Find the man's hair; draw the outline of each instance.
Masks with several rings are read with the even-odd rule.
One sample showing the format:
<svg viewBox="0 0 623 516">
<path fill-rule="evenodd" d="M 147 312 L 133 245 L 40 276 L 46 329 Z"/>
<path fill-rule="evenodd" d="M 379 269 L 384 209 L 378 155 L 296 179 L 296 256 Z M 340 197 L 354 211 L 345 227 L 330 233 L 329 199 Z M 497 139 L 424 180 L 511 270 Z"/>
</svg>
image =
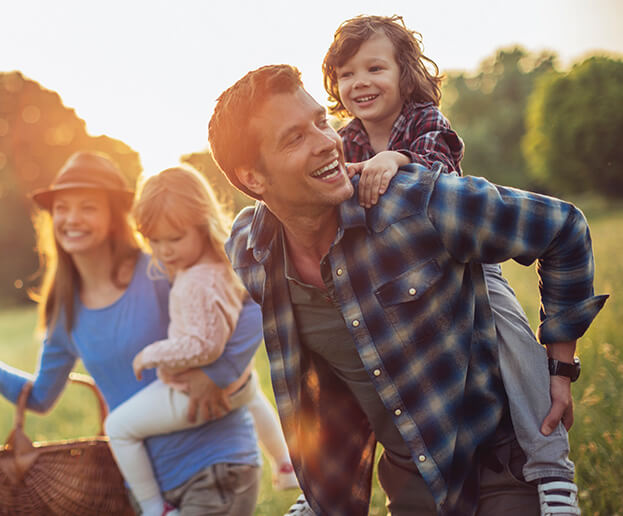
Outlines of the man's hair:
<svg viewBox="0 0 623 516">
<path fill-rule="evenodd" d="M 259 159 L 259 135 L 251 129 L 250 123 L 254 116 L 271 96 L 281 93 L 292 93 L 303 86 L 298 68 L 283 64 L 264 66 L 248 73 L 220 95 L 209 123 L 209 141 L 213 158 L 232 184 L 238 189 L 257 200 L 259 197 L 240 183 L 235 173 L 238 167 L 257 167 Z"/>
<path fill-rule="evenodd" d="M 363 43 L 378 34 L 385 34 L 393 45 L 395 58 L 400 70 L 400 91 L 403 102 L 431 102 L 439 106 L 441 95 L 440 85 L 443 79 L 435 62 L 424 55 L 422 49 L 422 35 L 408 29 L 401 16 L 394 15 L 390 17 L 380 16 L 357 16 L 342 23 L 335 32 L 334 39 L 327 52 L 322 65 L 324 85 L 329 97 L 329 101 L 333 103 L 328 109 L 330 113 L 340 118 L 348 118 L 349 114 L 341 100 L 338 87 L 337 68 L 342 66 L 355 55 Z"/>
</svg>

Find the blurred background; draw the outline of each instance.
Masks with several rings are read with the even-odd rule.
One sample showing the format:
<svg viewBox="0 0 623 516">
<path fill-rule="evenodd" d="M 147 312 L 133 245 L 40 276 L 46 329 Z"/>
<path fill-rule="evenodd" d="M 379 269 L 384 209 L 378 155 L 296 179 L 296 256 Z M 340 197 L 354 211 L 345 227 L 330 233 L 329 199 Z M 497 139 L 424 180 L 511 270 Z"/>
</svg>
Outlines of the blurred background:
<svg viewBox="0 0 623 516">
<path fill-rule="evenodd" d="M 37 342 L 33 340 L 34 306 L 27 293 L 39 283 L 28 191 L 48 184 L 66 158 L 79 148 L 106 151 L 119 163 L 132 183 L 140 173 L 154 173 L 183 160 L 199 168 L 236 211 L 250 200 L 232 190 L 216 168 L 207 149 L 207 124 L 217 95 L 247 72 L 264 64 L 287 63 L 300 67 L 307 89 L 323 104 L 328 103 L 322 85 L 321 62 L 340 22 L 359 14 L 402 15 L 408 27 L 422 34 L 425 54 L 436 62 L 445 76 L 441 108 L 467 146 L 462 168 L 466 174 L 481 175 L 500 183 L 571 199 L 585 211 L 593 229 L 597 267 L 596 291 L 613 295 L 581 344 L 585 359 L 583 377 L 575 388 L 577 413 L 572 441 L 586 514 L 621 515 L 623 466 L 622 405 L 617 394 L 623 388 L 619 323 L 623 314 L 617 295 L 623 285 L 623 248 L 620 237 L 623 223 L 623 0 L 526 0 L 512 3 L 489 0 L 431 2 L 415 1 L 318 1 L 305 3 L 287 1 L 111 0 L 104 2 L 25 0 L 2 3 L 0 22 L 0 360 L 31 370 L 35 366 Z M 533 271 L 505 268 L 534 326 L 539 312 Z M 264 497 L 257 514 L 274 514 L 275 505 Z M 382 497 L 377 493 L 371 514 L 383 514 Z M 10 426 L 10 418 L 0 425 L 0 434 Z M 262 384 L 269 390 L 267 371 Z"/>
</svg>

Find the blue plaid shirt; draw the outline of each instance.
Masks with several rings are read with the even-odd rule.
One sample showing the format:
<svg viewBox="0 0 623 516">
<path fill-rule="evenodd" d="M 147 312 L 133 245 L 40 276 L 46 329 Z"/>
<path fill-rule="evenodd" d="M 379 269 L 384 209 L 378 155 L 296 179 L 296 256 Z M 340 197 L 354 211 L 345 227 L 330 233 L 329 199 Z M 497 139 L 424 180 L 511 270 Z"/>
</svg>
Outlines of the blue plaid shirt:
<svg viewBox="0 0 623 516">
<path fill-rule="evenodd" d="M 441 173 L 441 164 L 432 171 L 415 164 L 398 173 L 376 206 L 364 210 L 355 196 L 340 205 L 338 234 L 320 267 L 332 277 L 339 308 L 370 378 L 392 416 L 437 504 L 440 515 L 472 515 L 477 505 L 478 449 L 491 438 L 498 425 L 506 403 L 497 361 L 496 334 L 480 262 L 500 262 L 512 258 L 526 266 L 537 260 L 543 306 L 539 331 L 542 343 L 572 340 L 582 335 L 608 296 L 593 296 L 593 260 L 588 226 L 581 212 L 573 205 L 548 197 L 493 185 L 483 179 Z M 264 334 L 271 366 L 272 383 L 287 442 L 302 489 L 317 515 L 359 516 L 368 513 L 375 440 L 365 417 L 351 394 L 321 359 L 301 347 L 286 280 L 279 223 L 263 203 L 240 212 L 226 246 L 229 257 L 253 298 L 262 306 Z"/>
</svg>

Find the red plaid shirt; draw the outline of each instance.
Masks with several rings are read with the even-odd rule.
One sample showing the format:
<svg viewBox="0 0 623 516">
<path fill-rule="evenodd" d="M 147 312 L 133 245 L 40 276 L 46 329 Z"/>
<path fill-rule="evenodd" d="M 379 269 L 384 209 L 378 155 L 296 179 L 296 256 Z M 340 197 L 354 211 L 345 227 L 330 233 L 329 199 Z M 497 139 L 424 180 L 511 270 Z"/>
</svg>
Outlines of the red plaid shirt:
<svg viewBox="0 0 623 516">
<path fill-rule="evenodd" d="M 443 163 L 445 172 L 455 171 L 461 175 L 460 163 L 464 152 L 464 145 L 461 139 L 451 127 L 448 121 L 441 112 L 431 101 L 427 103 L 410 103 L 404 104 L 400 114 L 394 123 L 391 132 L 387 150 L 393 150 L 405 153 L 413 163 L 418 163 L 430 169 L 435 161 Z M 339 132 L 343 142 L 346 162 L 360 162 L 371 158 L 376 154 L 371 145 L 362 122 L 358 119 L 354 119 Z"/>
</svg>

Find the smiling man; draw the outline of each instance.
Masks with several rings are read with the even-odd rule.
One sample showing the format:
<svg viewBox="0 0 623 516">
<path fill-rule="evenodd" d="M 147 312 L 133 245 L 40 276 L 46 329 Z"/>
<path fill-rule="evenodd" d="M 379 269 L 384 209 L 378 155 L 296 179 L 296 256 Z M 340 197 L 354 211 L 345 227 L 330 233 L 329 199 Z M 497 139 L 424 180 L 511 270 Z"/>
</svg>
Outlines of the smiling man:
<svg viewBox="0 0 623 516">
<path fill-rule="evenodd" d="M 463 178 L 410 164 L 398 173 L 376 207 L 361 208 L 345 169 L 340 138 L 328 123 L 325 111 L 304 89 L 296 68 L 274 64 L 249 73 L 220 96 L 209 126 L 211 151 L 222 170 L 237 188 L 258 200 L 255 207 L 243 210 L 236 220 L 226 251 L 252 297 L 262 306 L 264 330 L 276 400 L 295 469 L 306 498 L 316 515 L 367 515 L 376 441 L 385 447 L 377 470 L 392 515 L 451 515 L 538 514 L 537 488 L 517 479 L 524 459 L 514 437 L 498 366 L 495 328 L 480 263 L 515 259 L 525 265 L 539 259 L 543 304 L 540 339 L 570 361 L 576 344 L 606 299 L 592 294 L 593 261 L 588 228 L 582 214 L 572 205 L 547 197 L 492 185 L 481 178 Z"/>
</svg>

